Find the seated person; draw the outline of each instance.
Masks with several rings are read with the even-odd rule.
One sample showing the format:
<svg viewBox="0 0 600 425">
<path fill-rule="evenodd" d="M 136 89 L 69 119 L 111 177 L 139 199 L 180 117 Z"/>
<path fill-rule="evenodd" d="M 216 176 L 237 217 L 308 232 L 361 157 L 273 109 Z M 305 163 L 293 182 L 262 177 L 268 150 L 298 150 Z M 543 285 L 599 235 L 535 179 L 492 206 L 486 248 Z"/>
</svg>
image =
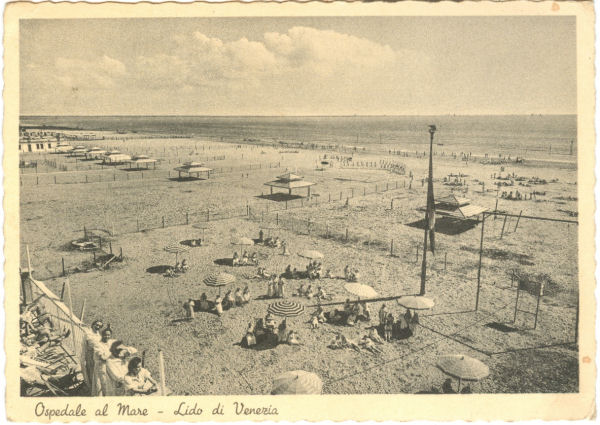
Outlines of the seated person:
<svg viewBox="0 0 600 425">
<path fill-rule="evenodd" d="M 183 272 L 187 272 L 185 271 L 189 270 L 189 266 L 186 260 L 187 259 L 183 259 L 181 265 L 181 271 Z"/>
<path fill-rule="evenodd" d="M 231 289 L 226 293 L 225 300 L 225 305 L 227 305 L 229 309 L 230 308 L 234 307 L 236 305 L 235 302 L 235 297 Z"/>
<path fill-rule="evenodd" d="M 300 343 L 299 338 L 297 332 L 292 330 L 292 331 L 289 332 L 287 339 L 287 343 L 291 345 L 299 345 Z"/>
<path fill-rule="evenodd" d="M 210 304 L 207 297 L 206 293 L 202 293 L 202 294 L 199 301 L 199 307 L 200 311 L 208 311 L 210 308 Z"/>
<path fill-rule="evenodd" d="M 312 299 L 315 295 L 314 291 L 313 290 L 312 285 L 309 285 L 305 293 L 305 295 L 308 299 Z"/>
<path fill-rule="evenodd" d="M 315 316 L 320 323 L 322 323 L 326 322 L 326 319 L 324 311 L 322 307 L 320 305 L 317 309 L 317 311 L 312 315 Z"/>
<path fill-rule="evenodd" d="M 287 326 L 287 322 L 285 318 L 284 318 L 278 327 L 278 342 L 283 343 L 287 342 L 288 331 Z"/>
<path fill-rule="evenodd" d="M 257 252 L 253 252 L 250 258 L 250 262 L 253 264 L 257 265 L 258 263 L 258 257 Z"/>
<path fill-rule="evenodd" d="M 344 311 L 349 312 L 351 312 L 353 308 L 349 298 L 347 298 L 344 305 Z"/>
<path fill-rule="evenodd" d="M 331 278 L 333 277 L 330 269 L 327 269 L 325 272 L 324 276 L 322 277 L 327 278 Z"/>
<path fill-rule="evenodd" d="M 300 296 L 304 296 L 306 295 L 307 287 L 305 283 L 303 283 L 298 287 L 297 291 L 297 295 Z"/>
<path fill-rule="evenodd" d="M 322 287 L 318 287 L 317 296 L 320 299 L 325 299 L 323 300 L 331 299 L 331 297 L 327 295 L 323 288 Z"/>
<path fill-rule="evenodd" d="M 235 304 L 237 306 L 241 306 L 244 304 L 242 292 L 240 288 L 236 288 L 234 296 Z"/>
<path fill-rule="evenodd" d="M 181 264 L 178 260 L 175 265 L 174 270 L 176 273 L 181 271 Z"/>
<path fill-rule="evenodd" d="M 363 302 L 360 303 L 361 309 L 359 316 L 359 318 L 366 321 L 370 321 L 371 317 L 371 313 L 367 303 L 363 301 Z"/>
<path fill-rule="evenodd" d="M 287 278 L 291 278 L 293 277 L 292 272 L 291 264 L 290 266 L 289 263 L 286 267 L 283 275 Z"/>
<path fill-rule="evenodd" d="M 158 391 L 157 382 L 153 379 L 148 370 L 143 368 L 141 359 L 138 357 L 133 357 L 128 364 L 128 373 L 125 375 L 123 384 L 125 392 L 125 395 L 129 396 L 140 395 L 148 395 Z"/>
<path fill-rule="evenodd" d="M 249 263 L 249 259 L 247 251 L 244 251 L 241 260 L 241 264 L 243 265 L 247 265 Z"/>
<path fill-rule="evenodd" d="M 248 286 L 246 286 L 243 292 L 242 296 L 242 300 L 244 304 L 248 304 L 249 303 L 251 298 L 250 293 Z"/>
<path fill-rule="evenodd" d="M 364 335 L 359 342 L 359 345 L 368 350 L 374 353 L 381 353 L 382 351 L 380 348 L 375 345 L 368 335 Z"/>
<path fill-rule="evenodd" d="M 276 328 L 277 324 L 272 314 L 268 313 L 265 318 L 264 322 L 264 326 L 266 330 L 272 332 L 270 333 L 274 333 Z"/>
<path fill-rule="evenodd" d="M 384 343 L 384 341 L 381 337 L 377 331 L 377 329 L 373 327 L 374 328 L 371 328 L 368 335 L 370 339 L 377 343 L 382 344 Z"/>
<path fill-rule="evenodd" d="M 239 265 L 240 261 L 239 256 L 237 252 L 234 252 L 232 261 L 232 265 L 234 266 Z"/>
<path fill-rule="evenodd" d="M 296 267 L 295 266 L 292 272 L 292 278 L 300 278 L 299 273 Z"/>
<path fill-rule="evenodd" d="M 357 322 L 357 315 L 355 312 L 351 312 L 351 313 L 347 315 L 346 321 L 346 325 L 350 326 L 354 326 Z"/>
<path fill-rule="evenodd" d="M 445 394 L 456 394 L 457 392 L 453 390 L 452 385 L 452 379 L 448 378 L 449 379 L 446 379 L 442 385 L 442 392 Z"/>
</svg>

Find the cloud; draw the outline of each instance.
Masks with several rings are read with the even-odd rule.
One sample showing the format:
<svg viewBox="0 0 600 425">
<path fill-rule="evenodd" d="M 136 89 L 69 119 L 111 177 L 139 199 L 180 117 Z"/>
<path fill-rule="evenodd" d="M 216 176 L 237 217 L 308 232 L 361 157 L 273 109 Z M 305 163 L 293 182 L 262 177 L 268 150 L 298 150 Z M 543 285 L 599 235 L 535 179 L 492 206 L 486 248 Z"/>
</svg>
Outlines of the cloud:
<svg viewBox="0 0 600 425">
<path fill-rule="evenodd" d="M 119 79 L 125 76 L 127 71 L 125 66 L 122 62 L 105 55 L 97 60 L 86 60 L 71 58 L 58 57 L 54 62 L 55 69 L 52 75 L 58 82 L 67 87 L 83 89 L 90 88 L 108 88 L 115 87 L 119 84 Z"/>
</svg>

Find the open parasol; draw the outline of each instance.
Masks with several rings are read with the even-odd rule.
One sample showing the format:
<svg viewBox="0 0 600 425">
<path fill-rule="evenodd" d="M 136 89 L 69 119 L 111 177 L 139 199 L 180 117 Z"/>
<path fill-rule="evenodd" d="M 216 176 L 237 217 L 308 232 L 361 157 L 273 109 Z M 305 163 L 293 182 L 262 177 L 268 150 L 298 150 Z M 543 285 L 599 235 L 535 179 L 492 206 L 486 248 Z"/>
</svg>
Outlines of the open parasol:
<svg viewBox="0 0 600 425">
<path fill-rule="evenodd" d="M 298 253 L 299 256 L 310 259 L 320 259 L 324 258 L 324 256 L 321 252 L 314 250 L 305 250 L 307 251 L 302 251 Z"/>
<path fill-rule="evenodd" d="M 440 357 L 438 363 L 438 367 L 447 374 L 459 380 L 459 392 L 462 380 L 477 381 L 488 376 L 490 372 L 488 366 L 479 360 L 466 355 L 458 354 L 453 355 L 445 355 Z"/>
<path fill-rule="evenodd" d="M 201 223 L 196 223 L 191 226 L 197 229 L 202 230 L 202 239 L 204 243 L 205 235 L 205 231 L 210 228 L 209 227 L 207 224 Z"/>
<path fill-rule="evenodd" d="M 186 252 L 190 249 L 189 248 L 177 242 L 173 242 L 166 246 L 164 249 L 166 252 L 173 253 L 176 255 L 176 262 L 178 262 L 178 254 Z"/>
<path fill-rule="evenodd" d="M 236 237 L 231 240 L 231 244 L 236 245 L 246 246 L 250 246 L 254 245 L 254 241 L 252 239 L 245 237 Z"/>
<path fill-rule="evenodd" d="M 377 292 L 370 286 L 358 283 L 347 283 L 344 287 L 348 292 L 361 298 L 373 298 L 378 296 Z"/>
<path fill-rule="evenodd" d="M 273 381 L 273 389 L 271 393 L 273 395 L 286 394 L 321 394 L 323 384 L 321 379 L 316 374 L 300 370 L 297 370 L 284 373 L 276 376 Z"/>
<path fill-rule="evenodd" d="M 433 308 L 435 304 L 433 300 L 429 298 L 422 296 L 405 296 L 397 299 L 397 303 L 403 306 L 408 309 L 417 310 L 425 310 Z"/>
<path fill-rule="evenodd" d="M 294 317 L 299 315 L 304 312 L 304 306 L 300 303 L 289 301 L 279 301 L 269 305 L 267 311 L 272 314 L 279 316 L 290 317 Z"/>
<path fill-rule="evenodd" d="M 219 295 L 220 293 L 220 287 L 228 285 L 235 281 L 235 276 L 230 274 L 221 272 L 219 273 L 213 274 L 204 279 L 204 283 L 208 286 L 219 287 Z"/>
</svg>

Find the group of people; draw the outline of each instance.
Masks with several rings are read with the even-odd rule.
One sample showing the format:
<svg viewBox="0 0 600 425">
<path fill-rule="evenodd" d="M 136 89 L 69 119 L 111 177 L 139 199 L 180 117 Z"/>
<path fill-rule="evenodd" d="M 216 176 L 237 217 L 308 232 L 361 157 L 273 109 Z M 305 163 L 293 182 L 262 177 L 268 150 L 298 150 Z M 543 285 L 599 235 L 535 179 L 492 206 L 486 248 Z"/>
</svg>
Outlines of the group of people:
<svg viewBox="0 0 600 425">
<path fill-rule="evenodd" d="M 401 339 L 407 338 L 416 334 L 417 325 L 419 324 L 419 317 L 417 312 L 411 313 L 410 309 L 406 309 L 404 315 L 399 315 L 398 319 L 396 320 L 391 312 L 389 312 L 385 304 L 383 304 L 378 313 L 379 321 L 379 330 L 384 337 L 385 341 L 390 342 L 393 337 Z"/>
<path fill-rule="evenodd" d="M 306 267 L 306 273 L 308 278 L 312 280 L 316 279 L 320 279 L 324 277 L 322 267 L 322 263 L 315 260 L 313 261 L 310 261 Z"/>
<path fill-rule="evenodd" d="M 287 318 L 284 318 L 279 325 L 271 313 L 267 313 L 264 319 L 260 318 L 254 321 L 249 323 L 245 334 L 241 342 L 241 346 L 247 348 L 266 343 L 275 346 L 283 343 L 291 345 L 300 345 L 299 334 L 290 328 L 287 323 Z"/>
<path fill-rule="evenodd" d="M 280 248 L 286 242 L 281 240 L 278 236 L 274 237 L 269 237 L 265 238 L 264 233 L 262 229 L 261 230 L 260 228 L 259 233 L 258 243 L 260 243 L 273 248 Z"/>
<path fill-rule="evenodd" d="M 346 265 L 344 268 L 344 277 L 346 281 L 353 282 L 358 282 L 360 278 L 360 274 L 358 269 L 354 268 L 354 269 L 349 266 L 350 265 Z"/>
<path fill-rule="evenodd" d="M 326 293 L 324 289 L 320 286 L 317 287 L 316 292 L 313 288 L 311 284 L 302 283 L 297 291 L 297 296 L 304 297 L 311 299 L 316 298 L 320 302 L 323 300 L 330 300 L 333 298 Z"/>
<path fill-rule="evenodd" d="M 287 283 L 285 279 L 283 274 L 279 275 L 274 274 L 270 276 L 268 284 L 266 298 L 285 298 L 285 287 Z"/>
<path fill-rule="evenodd" d="M 371 313 L 367 303 L 364 301 L 359 300 L 355 302 L 352 302 L 348 299 L 346 299 L 343 310 L 334 309 L 332 312 L 325 313 L 326 321 L 333 324 L 340 324 L 350 326 L 354 326 L 360 321 L 371 321 Z"/>
<path fill-rule="evenodd" d="M 338 332 L 328 345 L 329 348 L 335 349 L 350 348 L 359 351 L 365 349 L 374 354 L 380 354 L 382 350 L 377 344 L 383 344 L 384 342 L 374 328 L 371 328 L 368 334 L 364 335 L 357 341 L 347 337 Z"/>
<path fill-rule="evenodd" d="M 166 270 L 165 274 L 169 277 L 173 277 L 178 275 L 179 274 L 184 273 L 189 270 L 189 264 L 188 264 L 186 259 L 183 259 L 181 262 L 177 261 L 174 267 L 168 267 Z"/>
<path fill-rule="evenodd" d="M 195 312 L 199 311 L 206 312 L 212 311 L 221 316 L 225 311 L 235 307 L 240 307 L 249 303 L 251 299 L 250 291 L 248 286 L 246 286 L 243 291 L 239 287 L 234 290 L 236 291 L 228 290 L 224 296 L 218 295 L 213 303 L 204 292 L 198 301 L 190 298 L 183 304 L 184 309 L 186 313 L 186 318 L 190 320 L 195 318 Z"/>
<path fill-rule="evenodd" d="M 239 255 L 237 252 L 234 252 L 232 262 L 232 266 L 258 265 L 259 263 L 258 256 L 257 252 L 253 252 L 250 256 L 246 250 L 245 249 L 241 257 Z"/>
<path fill-rule="evenodd" d="M 140 357 L 134 355 L 138 352 L 135 348 L 126 346 L 122 341 L 113 339 L 113 333 L 109 323 L 105 328 L 101 320 L 95 320 L 89 328 L 85 328 L 85 337 L 83 341 L 81 365 L 85 381 L 90 388 L 91 396 L 120 396 L 149 395 L 158 392 L 158 385 L 148 370 L 144 368 Z"/>
</svg>

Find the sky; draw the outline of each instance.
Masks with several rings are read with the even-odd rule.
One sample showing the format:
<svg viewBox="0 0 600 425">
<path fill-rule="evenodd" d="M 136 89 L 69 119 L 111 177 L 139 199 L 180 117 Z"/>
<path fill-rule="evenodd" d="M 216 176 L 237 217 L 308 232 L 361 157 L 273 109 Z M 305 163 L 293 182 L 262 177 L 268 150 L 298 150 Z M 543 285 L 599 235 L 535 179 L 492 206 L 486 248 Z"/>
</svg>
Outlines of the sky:
<svg viewBox="0 0 600 425">
<path fill-rule="evenodd" d="M 356 115 L 537 114 L 575 114 L 577 109 L 576 88 L 576 38 L 574 17 L 343 17 L 209 18 L 22 20 L 20 28 L 20 115 Z"/>
</svg>

